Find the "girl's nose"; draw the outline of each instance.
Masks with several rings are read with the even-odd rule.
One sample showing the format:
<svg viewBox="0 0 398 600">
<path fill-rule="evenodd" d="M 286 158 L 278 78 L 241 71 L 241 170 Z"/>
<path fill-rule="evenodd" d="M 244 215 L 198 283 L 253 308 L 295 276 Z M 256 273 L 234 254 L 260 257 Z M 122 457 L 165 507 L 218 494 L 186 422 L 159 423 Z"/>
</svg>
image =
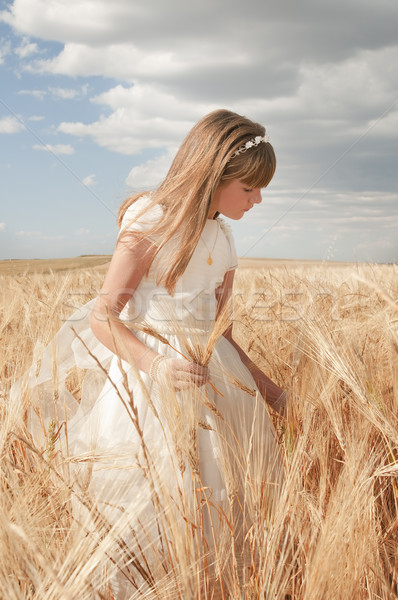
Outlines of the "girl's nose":
<svg viewBox="0 0 398 600">
<path fill-rule="evenodd" d="M 253 191 L 252 197 L 251 199 L 253 203 L 261 203 L 262 199 L 261 193 L 261 189 L 256 189 L 254 190 Z"/>
</svg>

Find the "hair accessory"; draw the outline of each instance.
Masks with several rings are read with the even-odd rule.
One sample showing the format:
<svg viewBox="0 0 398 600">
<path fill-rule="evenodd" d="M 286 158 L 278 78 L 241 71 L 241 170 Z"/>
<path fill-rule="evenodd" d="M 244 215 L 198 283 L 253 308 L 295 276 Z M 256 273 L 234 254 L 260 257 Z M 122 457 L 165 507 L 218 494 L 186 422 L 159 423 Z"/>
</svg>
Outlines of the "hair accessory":
<svg viewBox="0 0 398 600">
<path fill-rule="evenodd" d="M 269 138 L 268 134 L 263 136 L 257 136 L 248 141 L 243 145 L 238 148 L 234 153 L 229 160 L 239 155 L 244 153 L 249 149 L 257 146 L 261 143 L 265 143 L 269 142 Z"/>
</svg>

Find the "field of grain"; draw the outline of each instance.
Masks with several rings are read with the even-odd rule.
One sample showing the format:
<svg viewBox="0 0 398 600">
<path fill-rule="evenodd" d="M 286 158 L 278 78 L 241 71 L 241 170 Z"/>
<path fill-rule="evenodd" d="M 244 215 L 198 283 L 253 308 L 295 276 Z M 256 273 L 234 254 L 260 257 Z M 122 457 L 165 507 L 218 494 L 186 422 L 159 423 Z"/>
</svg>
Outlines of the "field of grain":
<svg viewBox="0 0 398 600">
<path fill-rule="evenodd" d="M 2 353 L 0 361 L 1 424 L 0 429 L 1 474 L 0 517 L 0 597 L 9 600 L 117 599 L 108 583 L 112 570 L 119 568 L 119 577 L 144 583 L 128 598 L 198 600 L 215 598 L 281 600 L 351 600 L 374 599 L 391 600 L 398 596 L 398 273 L 396 265 L 365 265 L 242 260 L 233 295 L 234 335 L 254 360 L 272 378 L 290 393 L 289 409 L 285 419 L 271 412 L 285 468 L 285 484 L 276 507 L 271 511 L 265 499 L 257 505 L 257 517 L 245 541 L 251 552 L 251 562 L 244 572 L 237 569 L 234 523 L 229 521 L 212 563 L 207 562 L 201 521 L 177 528 L 169 519 L 165 499 L 158 499 L 160 527 L 166 522 L 163 550 L 139 543 L 124 547 L 120 528 L 129 526 L 126 521 L 115 528 L 108 522 L 93 500 L 72 486 L 68 477 L 68 457 L 57 452 L 58 423 L 51 423 L 43 446 L 34 443 L 26 426 L 26 415 L 33 397 L 22 387 L 19 396 L 10 395 L 11 386 L 23 375 L 73 310 L 98 294 L 109 257 L 81 257 L 74 262 L 14 264 L 4 260 L 0 265 L 0 301 Z M 85 510 L 76 519 L 76 504 Z M 75 394 L 79 395 L 79 378 L 75 378 Z"/>
</svg>

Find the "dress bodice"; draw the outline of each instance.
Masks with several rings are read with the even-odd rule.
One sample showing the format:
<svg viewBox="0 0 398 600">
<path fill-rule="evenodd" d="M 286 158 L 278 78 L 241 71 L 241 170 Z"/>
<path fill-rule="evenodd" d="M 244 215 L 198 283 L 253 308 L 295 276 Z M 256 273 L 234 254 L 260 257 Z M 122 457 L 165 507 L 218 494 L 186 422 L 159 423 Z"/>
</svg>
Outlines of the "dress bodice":
<svg viewBox="0 0 398 600">
<path fill-rule="evenodd" d="M 157 285 L 156 279 L 158 260 L 154 260 L 147 276 L 142 279 L 133 296 L 121 314 L 121 318 L 131 321 L 138 322 L 147 321 L 159 332 L 174 328 L 173 324 L 176 320 L 184 327 L 195 328 L 207 330 L 210 322 L 214 321 L 216 310 L 216 288 L 221 285 L 227 272 L 237 266 L 236 252 L 229 226 L 222 219 L 209 220 L 206 223 L 200 238 L 186 269 L 177 282 L 173 295 L 169 294 L 165 287 Z M 141 199 L 127 210 L 121 226 L 127 228 L 131 231 L 143 231 L 148 225 L 147 212 L 145 225 L 139 220 L 129 224 L 134 216 L 143 207 L 135 206 L 143 201 Z M 208 258 L 211 253 L 212 263 L 208 264 Z"/>
</svg>

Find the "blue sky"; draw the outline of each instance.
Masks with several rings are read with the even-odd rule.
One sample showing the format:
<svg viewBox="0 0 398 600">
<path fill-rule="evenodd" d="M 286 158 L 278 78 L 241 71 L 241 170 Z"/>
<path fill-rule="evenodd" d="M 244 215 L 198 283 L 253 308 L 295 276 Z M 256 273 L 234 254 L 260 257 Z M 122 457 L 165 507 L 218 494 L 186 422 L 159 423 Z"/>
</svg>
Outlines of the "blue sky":
<svg viewBox="0 0 398 600">
<path fill-rule="evenodd" d="M 263 194 L 263 203 L 239 222 L 232 222 L 239 255 L 261 257 L 389 262 L 397 258 L 398 56 L 398 5 L 395 0 L 269 1 L 204 0 L 200 3 L 129 0 L 16 0 L 0 3 L 0 170 L 1 184 L 0 227 L 0 258 L 44 258 L 111 253 L 116 239 L 116 214 L 119 205 L 130 192 L 151 188 L 161 181 L 180 142 L 193 124 L 208 111 L 224 106 L 264 123 L 277 153 L 278 167 L 274 180 Z"/>
</svg>

